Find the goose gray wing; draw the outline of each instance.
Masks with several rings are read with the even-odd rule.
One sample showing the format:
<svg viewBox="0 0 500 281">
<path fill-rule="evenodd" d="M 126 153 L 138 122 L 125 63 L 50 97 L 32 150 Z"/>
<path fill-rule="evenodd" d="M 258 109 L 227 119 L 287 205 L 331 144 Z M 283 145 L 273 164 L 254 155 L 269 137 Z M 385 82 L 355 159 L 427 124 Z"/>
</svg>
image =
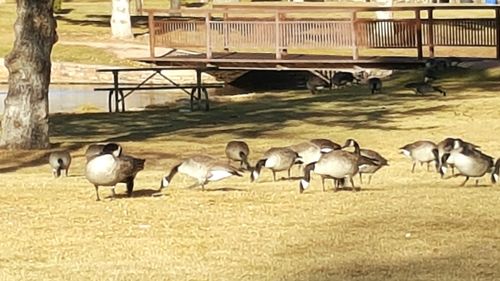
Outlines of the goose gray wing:
<svg viewBox="0 0 500 281">
<path fill-rule="evenodd" d="M 131 156 L 123 155 L 116 159 L 118 164 L 116 168 L 116 170 L 119 183 L 120 182 L 127 182 L 130 177 L 134 178 L 138 172 L 144 169 L 144 167 L 145 159 L 136 158 Z"/>
</svg>

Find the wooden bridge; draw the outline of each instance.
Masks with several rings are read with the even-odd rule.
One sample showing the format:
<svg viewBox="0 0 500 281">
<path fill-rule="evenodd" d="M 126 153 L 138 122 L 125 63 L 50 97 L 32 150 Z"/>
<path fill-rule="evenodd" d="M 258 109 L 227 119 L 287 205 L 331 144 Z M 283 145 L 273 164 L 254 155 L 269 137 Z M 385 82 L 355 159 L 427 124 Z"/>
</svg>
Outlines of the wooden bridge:
<svg viewBox="0 0 500 281">
<path fill-rule="evenodd" d="M 238 4 L 215 5 L 210 9 L 148 10 L 150 37 L 150 57 L 137 59 L 159 65 L 178 65 L 198 67 L 207 66 L 247 69 L 280 68 L 327 68 L 357 65 L 363 67 L 406 67 L 410 64 L 421 64 L 429 57 L 435 57 L 437 48 L 444 49 L 438 56 L 461 56 L 467 58 L 477 58 L 500 59 L 500 5 L 460 4 L 411 5 L 387 7 L 368 5 L 333 6 L 325 3 L 273 3 L 251 3 L 250 5 Z M 158 53 L 160 47 L 169 48 L 167 53 Z M 178 50 L 190 50 L 194 53 L 176 52 Z M 470 46 L 476 49 L 464 53 Z"/>
</svg>

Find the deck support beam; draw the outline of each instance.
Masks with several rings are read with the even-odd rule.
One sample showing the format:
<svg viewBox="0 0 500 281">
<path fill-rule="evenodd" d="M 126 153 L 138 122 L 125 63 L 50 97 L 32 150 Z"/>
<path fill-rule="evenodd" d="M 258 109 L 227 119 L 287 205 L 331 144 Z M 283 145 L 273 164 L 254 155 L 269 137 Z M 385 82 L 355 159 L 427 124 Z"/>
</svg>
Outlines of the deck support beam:
<svg viewBox="0 0 500 281">
<path fill-rule="evenodd" d="M 416 10 L 415 11 L 416 26 L 417 46 L 417 57 L 420 61 L 423 58 L 422 33 L 421 14 L 421 10 L 419 9 L 418 9 Z"/>
<path fill-rule="evenodd" d="M 276 10 L 275 17 L 275 55 L 277 60 L 281 60 L 282 59 L 282 55 L 280 45 L 281 34 L 280 29 L 280 21 L 281 13 L 277 11 Z"/>
<path fill-rule="evenodd" d="M 429 28 L 428 32 L 428 36 L 427 41 L 429 45 L 429 56 L 430 58 L 434 58 L 435 54 L 434 49 L 434 35 L 433 16 L 433 9 L 429 9 L 427 10 L 428 18 L 428 28 Z"/>
<path fill-rule="evenodd" d="M 352 45 L 352 54 L 353 60 L 358 60 L 359 58 L 359 52 L 357 38 L 357 30 L 356 23 L 357 15 L 356 11 L 353 11 L 351 14 L 351 25 Z"/>
<path fill-rule="evenodd" d="M 500 8 L 496 8 L 495 10 L 496 28 L 496 57 L 499 61 L 500 59 Z"/>
</svg>

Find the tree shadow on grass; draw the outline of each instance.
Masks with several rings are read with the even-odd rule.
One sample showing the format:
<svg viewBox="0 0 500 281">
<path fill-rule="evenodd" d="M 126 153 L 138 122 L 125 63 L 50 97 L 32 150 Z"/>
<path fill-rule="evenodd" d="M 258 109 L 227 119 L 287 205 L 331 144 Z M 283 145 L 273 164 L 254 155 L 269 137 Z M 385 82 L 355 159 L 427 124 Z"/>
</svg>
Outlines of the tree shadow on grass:
<svg viewBox="0 0 500 281">
<path fill-rule="evenodd" d="M 451 93 L 445 97 L 438 95 L 417 96 L 401 86 L 405 81 L 412 80 L 412 76 L 398 75 L 388 82 L 383 94 L 370 95 L 365 86 L 355 86 L 337 91 L 331 91 L 313 96 L 305 91 L 284 91 L 277 93 L 255 94 L 253 99 L 221 102 L 215 102 L 212 110 L 208 112 L 201 111 L 182 113 L 175 109 L 148 110 L 139 112 L 109 113 L 54 114 L 50 116 L 51 138 L 65 144 L 65 148 L 75 152 L 91 143 L 112 141 L 117 142 L 133 141 L 137 142 L 174 135 L 200 139 L 219 134 L 229 134 L 237 138 L 260 138 L 289 126 L 293 121 L 331 128 L 341 128 L 345 130 L 378 130 L 383 131 L 426 130 L 437 128 L 434 124 L 424 126 L 400 121 L 409 117 L 413 118 L 445 112 L 454 113 L 453 108 L 447 106 L 447 102 L 475 100 L 479 97 L 488 98 L 488 94 L 455 95 Z M 45 164 L 50 150 L 37 153 L 30 152 L 30 156 L 23 160 L 23 153 L 10 157 L 0 157 L 0 172 L 10 172 L 22 168 Z M 160 155 L 155 151 L 148 152 L 146 147 L 145 158 L 158 159 L 171 158 L 172 154 Z M 457 82 L 452 84 L 457 90 L 465 85 Z"/>
</svg>

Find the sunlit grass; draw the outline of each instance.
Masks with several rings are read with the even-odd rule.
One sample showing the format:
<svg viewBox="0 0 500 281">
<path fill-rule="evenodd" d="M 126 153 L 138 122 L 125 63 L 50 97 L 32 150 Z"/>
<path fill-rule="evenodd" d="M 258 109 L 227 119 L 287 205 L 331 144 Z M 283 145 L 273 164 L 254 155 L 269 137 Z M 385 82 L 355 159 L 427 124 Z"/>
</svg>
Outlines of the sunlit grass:
<svg viewBox="0 0 500 281">
<path fill-rule="evenodd" d="M 486 71 L 462 70 L 445 73 L 438 83 L 449 92 L 446 97 L 435 95 L 421 97 L 402 87 L 404 83 L 421 78 L 419 71 L 400 72 L 384 82 L 384 94 L 370 95 L 365 86 L 354 86 L 313 96 L 306 91 L 254 93 L 244 98 L 233 96 L 213 97 L 213 111 L 182 113 L 176 109 L 112 114 L 101 112 L 51 115 L 52 143 L 72 150 L 73 162 L 69 178 L 53 179 L 46 161 L 46 151 L 12 152 L 0 151 L 2 190 L 0 197 L 0 228 L 4 230 L 0 246 L 0 279 L 11 280 L 359 280 L 496 280 L 500 273 L 500 210 L 498 206 L 499 186 L 492 186 L 486 176 L 478 186 L 457 187 L 462 179 L 441 180 L 438 174 L 419 167 L 414 174 L 410 173 L 411 163 L 397 152 L 400 146 L 418 139 L 440 140 L 446 136 L 458 136 L 480 145 L 484 152 L 495 157 L 500 157 L 500 146 L 495 135 L 500 129 L 499 68 Z M 389 160 L 390 165 L 375 175 L 371 184 L 360 184 L 361 191 L 322 192 L 319 178 L 314 176 L 309 190 L 302 194 L 298 193 L 298 179 L 272 182 L 271 172 L 264 170 L 259 182 L 250 184 L 249 175 L 207 185 L 209 191 L 185 188 L 193 181 L 178 174 L 162 197 L 150 197 L 158 188 L 162 176 L 186 154 L 207 153 L 223 159 L 226 141 L 243 138 L 251 147 L 250 161 L 254 164 L 269 147 L 289 145 L 315 137 L 325 137 L 341 143 L 347 138 L 356 138 L 362 146 L 377 150 Z M 83 177 L 85 145 L 95 141 L 118 141 L 128 154 L 147 158 L 145 170 L 137 175 L 134 198 L 124 198 L 124 186 L 118 186 L 119 199 L 95 202 L 94 187 Z M 109 189 L 100 188 L 102 198 L 110 194 Z M 291 174 L 297 178 L 301 174 L 294 168 Z"/>
</svg>

